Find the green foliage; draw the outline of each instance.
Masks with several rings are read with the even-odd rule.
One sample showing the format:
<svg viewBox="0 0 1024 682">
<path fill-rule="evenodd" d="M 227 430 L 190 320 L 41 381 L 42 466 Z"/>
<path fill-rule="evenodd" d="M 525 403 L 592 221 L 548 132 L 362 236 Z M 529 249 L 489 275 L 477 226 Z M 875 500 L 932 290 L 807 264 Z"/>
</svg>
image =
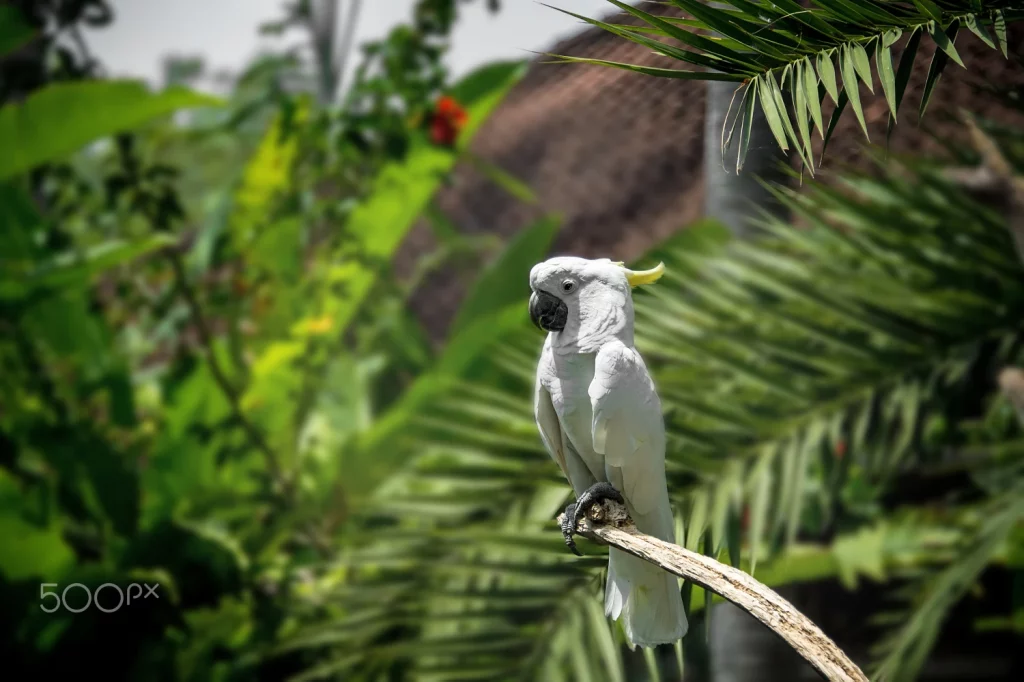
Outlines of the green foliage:
<svg viewBox="0 0 1024 682">
<path fill-rule="evenodd" d="M 24 20 L 20 12 L 12 6 L 5 5 L 0 7 L 0 56 L 5 55 L 19 48 L 32 38 L 33 32 L 31 28 Z"/>
<path fill-rule="evenodd" d="M 883 165 L 878 177 L 847 176 L 842 189 L 818 184 L 779 196 L 808 227 L 800 229 L 766 218 L 769 237 L 756 243 L 731 243 L 724 228 L 714 224 L 693 226 L 648 256 L 667 263 L 663 283 L 635 295 L 638 344 L 653 369 L 667 414 L 669 486 L 678 515 L 678 542 L 741 566 L 772 585 L 834 576 L 851 589 L 859 582 L 910 581 L 913 615 L 886 640 L 884 668 L 896 679 L 912 679 L 946 614 L 983 568 L 1020 540 L 1011 533 L 1020 510 L 1008 490 L 983 503 L 933 501 L 911 510 L 888 511 L 883 500 L 906 477 L 953 465 L 1019 486 L 1021 425 L 989 417 L 981 428 L 978 411 L 1001 414 L 1006 403 L 994 395 L 986 379 L 996 367 L 1020 362 L 1024 298 L 1019 261 L 1001 219 L 945 181 L 933 164 Z M 463 671 L 472 679 L 626 679 L 648 665 L 641 654 L 624 652 L 622 638 L 599 614 L 603 548 L 587 546 L 585 560 L 569 559 L 552 520 L 570 494 L 537 439 L 529 401 L 540 337 L 520 312 L 457 376 L 428 376 L 410 392 L 404 419 L 389 426 L 394 437 L 373 444 L 409 465 L 377 489 L 373 504 L 362 505 L 343 555 L 345 569 L 325 570 L 314 584 L 312 602 L 338 604 L 339 611 L 297 632 L 281 651 L 328 650 L 333 655 L 311 678 L 372 679 L 399 668 L 408 679 L 450 679 Z M 692 612 L 707 602 L 700 590 L 689 599 Z M 825 546 L 806 543 L 829 533 L 835 537 Z M 961 496 L 989 494 L 981 483 Z M 601 656 L 578 657 L 575 651 L 601 651 Z M 470 327 L 451 342 L 458 348 Z"/>
<path fill-rule="evenodd" d="M 558 218 L 551 217 L 525 229 L 510 242 L 502 256 L 482 273 L 460 310 L 451 328 L 453 334 L 457 334 L 473 321 L 477 321 L 505 307 L 520 303 L 529 278 L 529 272 L 533 265 L 543 260 L 550 248 L 559 226 Z"/>
<path fill-rule="evenodd" d="M 151 93 L 142 83 L 131 81 L 106 81 L 53 84 L 36 92 L 22 104 L 9 104 L 0 109 L 0 139 L 7 141 L 5 154 L 0 161 L 0 179 L 6 179 L 46 162 L 60 158 L 99 138 L 131 129 L 180 109 L 219 104 L 217 99 L 180 88 L 172 88 L 157 94 Z"/>
<path fill-rule="evenodd" d="M 91 69 L 70 52 L 64 55 L 67 72 L 46 70 L 59 46 L 47 32 L 59 23 L 45 13 L 32 19 L 43 27 L 39 72 L 54 79 L 29 86 L 25 101 L 0 108 L 0 145 L 6 149 L 0 212 L 4 274 L 0 281 L 0 527 L 19 538 L 0 551 L 1 649 L 13 670 L 44 678 L 103 666 L 109 677 L 169 680 L 278 678 L 313 665 L 306 657 L 271 661 L 254 673 L 244 662 L 299 626 L 293 603 L 303 573 L 327 560 L 365 488 L 352 464 L 359 461 L 353 438 L 369 429 L 408 383 L 434 361 L 432 350 L 408 310 L 388 266 L 396 248 L 455 164 L 480 123 L 524 73 L 521 63 L 489 64 L 459 83 L 448 84 L 437 42 L 450 29 L 453 16 L 432 27 L 427 40 L 407 25 L 379 45 L 428 61 L 429 76 L 415 87 L 402 60 L 356 80 L 346 109 L 325 109 L 283 87 L 294 61 L 266 59 L 254 64 L 225 102 L 193 94 L 178 86 L 153 95 L 137 84 L 86 78 Z M 145 579 L 160 584 L 161 603 L 114 615 L 97 612 L 49 614 L 39 610 L 38 583 L 122 586 Z M 466 112 L 467 121 L 453 146 L 433 143 L 422 125 L 440 94 L 450 94 Z M 433 0 L 419 6 L 416 27 L 446 8 Z M 175 110 L 214 104 L 182 122 L 168 119 Z M 369 139 L 401 138 L 401 144 L 365 145 L 356 128 Z M 50 7 L 75 21 L 80 9 Z M 81 148 L 112 134 L 114 144 Z M 3 75 L 0 94 L 14 93 Z M 406 111 L 394 117 L 395 97 Z"/>
<path fill-rule="evenodd" d="M 174 241 L 163 235 L 158 234 L 131 242 L 120 240 L 110 240 L 89 249 L 79 257 L 71 254 L 62 254 L 42 263 L 31 263 L 29 271 L 22 271 L 18 262 L 5 262 L 4 276 L 0 283 L 0 298 L 11 299 L 26 298 L 38 290 L 64 290 L 88 285 L 95 276 L 112 268 L 171 245 Z"/>
<path fill-rule="evenodd" d="M 369 195 L 350 215 L 348 231 L 357 240 L 360 256 L 373 262 L 388 256 L 394 251 L 419 217 L 447 174 L 454 165 L 456 156 L 423 141 L 412 144 L 404 161 L 385 166 L 380 172 Z M 464 131 L 460 144 L 467 145 L 476 128 L 524 73 L 524 64 L 517 62 L 484 66 L 451 89 L 454 94 L 465 106 L 473 125 Z M 345 274 L 339 283 L 349 289 L 344 308 L 336 313 L 335 323 L 344 327 L 372 284 L 373 273 L 370 265 L 360 269 L 357 264 L 355 271 Z M 391 229 L 383 230 L 380 225 L 387 225 Z"/>
<path fill-rule="evenodd" d="M 323 66 L 280 54 L 255 61 L 221 105 L 176 87 L 154 95 L 136 85 L 92 78 L 91 64 L 56 40 L 57 5 L 23 3 L 23 16 L 40 34 L 31 80 L 15 82 L 0 62 L 0 95 L 6 103 L 0 114 L 0 147 L 11 150 L 0 187 L 0 598 L 0 651 L 15 677 L 48 679 L 98 668 L 119 679 L 578 680 L 672 679 L 661 656 L 628 650 L 599 607 L 605 549 L 584 543 L 584 559 L 569 556 L 552 521 L 570 493 L 538 439 L 530 402 L 540 337 L 526 316 L 528 269 L 548 253 L 559 226 L 555 215 L 528 226 L 490 262 L 467 292 L 447 343 L 434 349 L 406 304 L 419 275 L 479 247 L 428 204 L 457 162 L 468 161 L 514 197 L 537 201 L 521 181 L 467 153 L 467 144 L 525 70 L 522 64 L 498 62 L 450 84 L 441 59 L 457 12 L 453 0 L 422 0 L 412 20 L 369 47 L 340 108 L 302 88 L 325 83 Z M 735 244 L 717 223 L 695 224 L 646 257 L 669 266 L 663 282 L 636 295 L 638 344 L 656 375 L 669 433 L 668 469 L 680 543 L 726 560 L 772 585 L 834 577 L 846 586 L 902 584 L 899 622 L 879 645 L 878 663 L 888 682 L 912 678 L 934 644 L 940 622 L 990 565 L 1021 571 L 1021 425 L 990 379 L 1000 367 L 1020 363 L 1024 293 L 1020 265 L 1001 218 L 948 183 L 932 163 L 914 162 L 778 195 L 806 227 L 765 219 L 766 239 Z M 700 17 L 628 32 L 646 39 L 710 21 L 724 38 L 692 38 L 685 57 L 728 78 L 751 78 L 738 139 L 746 139 L 757 96 L 778 106 L 770 121 L 784 142 L 798 147 L 825 124 L 824 94 L 857 110 L 857 83 L 874 87 L 873 61 L 895 118 L 910 72 L 887 62 L 883 11 L 916 21 L 933 11 L 945 27 L 957 3 L 865 4 L 859 19 L 812 30 L 796 61 L 785 34 L 849 9 L 846 2 L 779 19 L 775 7 L 745 4 L 729 15 L 692 2 Z M 159 582 L 161 599 L 118 612 L 46 613 L 39 608 L 40 583 L 104 585 Z M 398 282 L 390 264 L 399 243 L 425 213 L 437 225 L 442 247 L 421 257 L 411 284 Z M 887 498 L 909 476 L 929 477 L 938 468 L 967 474 L 956 495 L 893 509 Z M 453 139 L 433 135 L 441 96 L 449 96 L 469 117 Z M 70 22 L 103 20 L 100 2 L 58 2 Z M 690 612 L 700 619 L 711 595 L 683 586 Z M 984 620 L 1011 628 L 1023 607 L 1015 602 Z M 999 143 L 1020 166 L 1019 134 L 1002 131 Z M 790 86 L 806 117 L 783 117 Z M 188 121 L 170 121 L 171 112 L 196 106 Z M 1001 19 L 987 29 L 998 48 Z"/>
<path fill-rule="evenodd" d="M 889 127 L 894 126 L 920 42 L 924 35 L 937 46 L 930 64 L 919 112 L 922 117 L 940 76 L 950 61 L 965 67 L 954 45 L 959 31 L 966 27 L 991 48 L 1007 53 L 1006 24 L 1020 19 L 1024 4 L 1010 0 L 983 4 L 975 0 L 930 2 L 897 2 L 870 0 L 858 3 L 815 1 L 806 6 L 791 0 L 780 2 L 737 0 L 711 4 L 696 0 L 668 0 L 692 19 L 659 16 L 617 0 L 608 1 L 641 21 L 640 27 L 613 24 L 562 11 L 691 68 L 671 69 L 555 55 L 557 61 L 587 63 L 626 69 L 657 77 L 740 82 L 723 128 L 722 153 L 735 148 L 737 173 L 742 167 L 749 143 L 750 127 L 755 110 L 763 110 L 777 144 L 784 150 L 793 149 L 811 174 L 815 165 L 811 134 L 816 129 L 826 145 L 838 119 L 848 104 L 867 137 L 868 133 L 859 94 L 862 85 L 874 92 L 871 61 L 890 110 Z M 891 50 L 904 35 L 908 37 L 899 67 L 894 71 Z M 821 111 L 826 93 L 836 105 L 832 119 L 826 127 Z"/>
</svg>

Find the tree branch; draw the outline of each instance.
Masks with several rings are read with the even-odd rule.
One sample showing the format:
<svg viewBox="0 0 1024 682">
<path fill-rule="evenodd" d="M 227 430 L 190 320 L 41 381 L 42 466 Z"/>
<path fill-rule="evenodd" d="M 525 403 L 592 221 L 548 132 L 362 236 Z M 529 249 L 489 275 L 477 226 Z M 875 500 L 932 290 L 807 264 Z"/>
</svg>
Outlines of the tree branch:
<svg viewBox="0 0 1024 682">
<path fill-rule="evenodd" d="M 868 682 L 866 675 L 817 626 L 779 595 L 744 572 L 705 556 L 643 534 L 637 529 L 624 506 L 611 499 L 592 505 L 576 531 L 587 538 L 612 546 L 658 566 L 675 575 L 714 592 L 751 614 L 779 636 L 830 682 Z"/>
<path fill-rule="evenodd" d="M 227 377 L 216 357 L 213 348 L 213 337 L 199 301 L 189 285 L 187 275 L 180 254 L 175 251 L 169 251 L 168 257 L 173 269 L 176 288 L 186 303 L 205 353 L 208 367 L 215 382 L 220 388 L 228 402 L 234 419 L 240 424 L 251 444 L 264 454 L 271 476 L 282 492 L 287 493 L 290 488 L 290 483 L 285 477 L 276 453 L 269 445 L 260 430 L 245 415 L 241 406 L 241 397 L 238 391 Z"/>
<path fill-rule="evenodd" d="M 965 116 L 964 120 L 970 134 L 972 143 L 982 160 L 981 165 L 973 168 L 949 168 L 944 171 L 944 177 L 961 187 L 979 201 L 991 203 L 1003 213 L 1020 258 L 1024 261 L 1024 177 L 1015 174 L 1015 170 L 1001 152 L 996 141 L 982 131 L 970 116 Z"/>
<path fill-rule="evenodd" d="M 998 377 L 998 381 L 1001 391 L 1008 399 L 1012 405 L 1019 420 L 1022 426 L 1024 426 L 1024 371 L 1016 367 L 1006 367 L 1000 373 Z"/>
<path fill-rule="evenodd" d="M 345 83 L 345 73 L 352 48 L 361 9 L 362 0 L 350 0 L 348 12 L 344 21 L 342 37 L 338 51 L 337 60 L 334 70 L 336 81 L 334 92 L 336 96 L 344 95 L 343 90 Z"/>
</svg>

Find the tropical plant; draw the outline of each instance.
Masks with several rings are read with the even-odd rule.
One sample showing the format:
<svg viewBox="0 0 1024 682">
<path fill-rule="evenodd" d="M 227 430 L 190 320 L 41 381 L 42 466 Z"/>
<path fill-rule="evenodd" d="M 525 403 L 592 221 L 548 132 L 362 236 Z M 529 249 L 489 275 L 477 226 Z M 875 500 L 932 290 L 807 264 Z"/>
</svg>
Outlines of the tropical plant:
<svg viewBox="0 0 1024 682">
<path fill-rule="evenodd" d="M 1023 269 L 1001 216 L 969 198 L 930 162 L 880 163 L 878 176 L 845 175 L 840 188 L 812 183 L 804 193 L 778 190 L 782 202 L 807 225 L 800 230 L 774 217 L 763 221 L 768 238 L 747 242 L 730 241 L 725 230 L 714 224 L 690 227 L 648 257 L 667 263 L 666 283 L 636 296 L 638 345 L 653 366 L 669 424 L 668 468 L 681 544 L 736 562 L 770 585 L 833 576 L 852 587 L 862 577 L 878 584 L 902 582 L 900 619 L 880 645 L 876 679 L 897 682 L 914 679 L 950 607 L 964 596 L 988 565 L 1021 571 L 1022 428 L 1009 402 L 995 390 L 992 377 L 1001 367 L 1021 362 L 1024 304 Z M 520 305 L 497 310 L 454 338 L 448 350 L 461 361 L 423 376 L 409 392 L 408 402 L 367 445 L 388 459 L 408 457 L 408 465 L 376 490 L 375 503 L 359 509 L 340 558 L 306 586 L 313 619 L 281 651 L 333 651 L 307 678 L 380 679 L 633 679 L 639 665 L 660 680 L 656 655 L 627 652 L 599 610 L 603 549 L 591 545 L 582 561 L 568 557 L 552 519 L 570 494 L 537 440 L 528 399 L 540 340 Z M 963 470 L 970 481 L 953 499 L 926 499 L 911 507 L 891 508 L 887 495 L 909 477 Z M 682 586 L 691 611 L 702 607 L 707 596 Z M 1015 602 L 999 615 L 1008 624 L 1022 606 Z"/>
<path fill-rule="evenodd" d="M 742 0 L 707 3 L 700 0 L 667 0 L 691 18 L 659 16 L 617 0 L 607 1 L 641 21 L 640 27 L 608 23 L 562 10 L 588 23 L 689 66 L 683 69 L 663 68 L 553 54 L 557 61 L 597 64 L 667 78 L 738 82 L 733 113 L 725 119 L 721 145 L 723 156 L 735 141 L 736 170 L 743 168 L 755 110 L 763 110 L 777 144 L 786 151 L 792 148 L 812 175 L 815 167 L 812 133 L 817 130 L 825 146 L 847 106 L 851 108 L 867 137 L 868 133 L 859 94 L 861 83 L 874 93 L 875 76 L 889 106 L 889 131 L 895 125 L 922 39 L 936 44 L 919 108 L 922 117 L 940 77 L 950 61 L 965 67 L 955 47 L 956 36 L 966 28 L 990 47 L 1008 55 L 1007 26 L 1024 18 L 1024 4 L 1013 0 L 990 2 L 950 0 L 866 0 L 854 3 L 828 0 L 806 2 Z M 892 53 L 901 39 L 905 38 L 899 65 L 894 67 Z M 826 96 L 835 103 L 828 121 L 822 113 Z"/>
<path fill-rule="evenodd" d="M 321 108 L 282 74 L 295 61 L 262 57 L 224 102 L 175 85 L 155 94 L 140 83 L 100 79 L 83 43 L 69 51 L 63 38 L 101 2 L 32 3 L 33 15 L 5 3 L 0 28 L 0 242 L 0 360 L 4 365 L 0 382 L 0 588 L 5 605 L 0 632 L 7 668 L 15 677 L 51 677 L 92 668 L 114 679 L 277 679 L 308 662 L 284 659 L 240 673 L 238 662 L 246 650 L 264 650 L 295 625 L 290 590 L 305 567 L 322 561 L 361 486 L 343 458 L 345 446 L 433 356 L 390 273 L 387 261 L 480 125 L 523 71 L 518 63 L 489 64 L 454 84 L 440 68 L 442 28 L 450 28 L 454 2 L 420 2 L 417 22 L 449 17 L 431 28 L 430 49 L 413 56 L 429 77 L 405 72 L 402 64 L 360 77 L 348 92 L 357 108 L 381 98 L 406 105 L 405 114 Z M 121 587 L 142 582 L 159 585 L 160 604 L 112 613 L 40 610 L 40 583 L 51 593 L 78 582 L 93 593 L 107 582 Z M 458 106 L 451 133 L 443 142 L 432 138 L 429 123 L 442 94 Z M 379 42 L 382 51 L 420 44 L 415 25 L 396 30 L 398 44 Z M 17 81 L 14 59 L 31 60 L 37 80 Z M 70 589 L 67 604 L 77 610 L 86 598 Z M 209 154 L 222 165 L 197 168 Z"/>
<path fill-rule="evenodd" d="M 525 319 L 526 272 L 548 251 L 558 226 L 553 217 L 523 230 L 469 291 L 448 345 L 435 354 L 410 315 L 387 262 L 486 116 L 523 71 L 518 64 L 492 64 L 451 85 L 416 27 L 449 26 L 454 0 L 423 0 L 413 21 L 368 50 L 367 64 L 337 110 L 296 87 L 293 70 L 316 73 L 293 57 L 268 56 L 253 64 L 225 105 L 177 86 L 155 94 L 135 84 L 95 79 L 86 54 L 69 51 L 57 36 L 103 3 L 56 0 L 0 4 L 0 168 L 0 364 L 0 650 L 13 676 L 49 678 L 93 668 L 114 679 L 433 679 L 618 680 L 670 674 L 660 653 L 628 652 L 598 608 L 603 549 L 582 544 L 589 557 L 568 556 L 551 519 L 570 493 L 536 437 L 529 401 L 539 337 Z M 848 177 L 845 190 L 813 184 L 807 193 L 777 192 L 809 229 L 766 218 L 764 241 L 734 244 L 717 225 L 693 226 L 649 257 L 665 259 L 671 273 L 664 285 L 637 296 L 639 344 L 657 374 L 670 431 L 669 471 L 683 544 L 730 560 L 772 585 L 823 577 L 906 581 L 901 625 L 883 642 L 879 662 L 888 682 L 910 679 L 933 643 L 938 621 L 992 563 L 1021 573 L 1021 425 L 990 379 L 996 368 L 1020 362 L 1022 272 L 1001 219 L 923 163 L 887 167 L 881 178 Z M 161 602 L 115 613 L 40 611 L 39 583 L 77 584 L 96 590 L 103 584 L 160 583 Z M 884 495 L 906 476 L 926 476 L 937 468 L 964 470 L 972 479 L 957 498 L 891 510 Z M 35 79 L 14 83 L 5 50 L 31 62 Z M 691 614 L 703 609 L 709 596 L 683 585 Z M 1020 603 L 985 624 L 1016 628 Z M 1018 133 L 998 137 L 1019 166 Z M 177 126 L 168 116 L 183 107 L 202 107 Z M 492 177 L 521 195 L 523 188 L 491 167 Z M 424 68 L 408 75 L 406 57 Z"/>
</svg>

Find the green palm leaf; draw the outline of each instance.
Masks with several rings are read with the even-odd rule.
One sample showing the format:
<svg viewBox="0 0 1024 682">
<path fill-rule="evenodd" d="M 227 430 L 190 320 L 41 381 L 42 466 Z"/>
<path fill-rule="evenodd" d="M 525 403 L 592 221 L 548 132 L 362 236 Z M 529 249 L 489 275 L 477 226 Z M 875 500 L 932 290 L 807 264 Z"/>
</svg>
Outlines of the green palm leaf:
<svg viewBox="0 0 1024 682">
<path fill-rule="evenodd" d="M 932 166 L 882 167 L 876 176 L 847 176 L 840 187 L 812 184 L 799 194 L 777 189 L 780 200 L 809 226 L 805 230 L 765 218 L 766 237 L 755 243 L 730 243 L 721 226 L 695 225 L 650 255 L 668 266 L 661 284 L 636 294 L 637 343 L 654 373 L 665 408 L 669 444 L 666 464 L 682 543 L 731 560 L 771 584 L 814 577 L 921 578 L 921 561 L 954 562 L 957 551 L 934 551 L 974 536 L 975 527 L 900 515 L 856 527 L 829 546 L 804 546 L 844 505 L 850 486 L 876 486 L 922 467 L 949 466 L 949 444 L 963 441 L 972 427 L 960 407 L 986 369 L 1017 361 L 1024 332 L 1024 274 L 1001 219 L 944 181 Z M 320 660 L 322 676 L 377 680 L 383 669 L 406 679 L 624 680 L 648 665 L 642 653 L 625 651 L 619 630 L 604 619 L 600 605 L 605 549 L 582 542 L 583 560 L 566 553 L 553 519 L 571 493 L 536 436 L 530 398 L 540 336 L 524 322 L 494 342 L 464 374 L 440 387 L 402 423 L 400 438 L 387 441 L 407 462 L 355 515 L 344 553 L 309 588 L 310 624 L 285 645 Z M 956 601 L 963 579 L 940 581 L 909 623 L 932 622 Z M 929 650 L 933 631 L 916 626 L 896 634 L 882 653 L 888 661 Z M 1005 438 L 1020 438 L 1018 426 L 989 449 L 1021 460 Z M 691 611 L 705 604 L 700 589 L 689 600 Z M 986 549 L 971 566 L 986 566 L 992 555 Z"/>
<path fill-rule="evenodd" d="M 890 128 L 903 98 L 908 77 L 917 55 L 917 42 L 924 33 L 937 46 L 920 109 L 922 114 L 948 60 L 965 66 L 954 44 L 959 27 L 966 26 L 987 45 L 1006 54 L 1006 24 L 1024 18 L 1024 2 L 1005 0 L 984 4 L 969 0 L 894 2 L 886 0 L 813 0 L 806 7 L 791 0 L 772 3 L 748 0 L 732 0 L 710 3 L 699 0 L 669 0 L 687 19 L 648 12 L 616 0 L 608 2 L 638 20 L 639 26 L 606 23 L 561 10 L 594 26 L 650 49 L 665 59 L 665 66 L 631 64 L 576 57 L 556 56 L 557 60 L 625 68 L 656 77 L 737 81 L 744 90 L 756 92 L 779 146 L 787 150 L 791 142 L 812 174 L 810 136 L 804 134 L 802 120 L 808 106 L 813 115 L 821 100 L 810 79 L 820 77 L 826 91 L 838 105 L 849 103 L 866 135 L 867 130 L 858 90 L 860 81 L 874 93 L 874 79 L 871 72 L 871 52 L 875 53 L 876 73 L 891 110 Z M 765 97 L 771 90 L 771 82 L 782 83 L 802 72 L 805 80 L 801 102 L 783 106 L 776 97 Z M 898 74 L 892 72 L 890 50 L 903 34 L 910 36 Z M 841 103 L 832 56 L 837 55 L 845 96 Z M 828 137 L 819 113 L 812 122 L 824 139 Z M 670 69 L 669 60 L 683 61 L 696 69 Z M 750 139 L 741 135 L 738 153 L 742 159 Z M 817 64 L 817 74 L 804 66 L 807 60 Z M 842 112 L 840 107 L 828 128 L 832 129 Z M 753 102 L 746 95 L 733 101 Z"/>
</svg>

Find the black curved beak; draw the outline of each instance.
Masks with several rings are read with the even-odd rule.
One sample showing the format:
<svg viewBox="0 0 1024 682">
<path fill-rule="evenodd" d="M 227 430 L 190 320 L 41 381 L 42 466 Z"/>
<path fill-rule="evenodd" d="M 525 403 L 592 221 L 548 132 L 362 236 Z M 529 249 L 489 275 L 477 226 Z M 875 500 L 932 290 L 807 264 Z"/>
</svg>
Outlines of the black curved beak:
<svg viewBox="0 0 1024 682">
<path fill-rule="evenodd" d="M 568 315 L 568 309 L 565 303 L 556 297 L 543 291 L 534 291 L 531 296 L 529 304 L 529 310 L 531 319 L 536 326 L 543 331 L 554 332 L 563 331 Z"/>
</svg>

